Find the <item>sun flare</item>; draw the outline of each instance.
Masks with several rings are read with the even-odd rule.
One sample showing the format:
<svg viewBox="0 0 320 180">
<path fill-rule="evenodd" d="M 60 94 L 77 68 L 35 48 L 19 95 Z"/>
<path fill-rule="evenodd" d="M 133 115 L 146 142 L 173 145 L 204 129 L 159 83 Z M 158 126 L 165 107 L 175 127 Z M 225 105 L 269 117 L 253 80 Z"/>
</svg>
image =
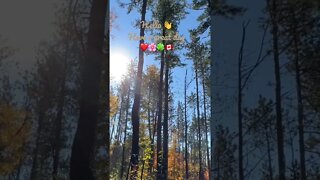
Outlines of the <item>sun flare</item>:
<svg viewBox="0 0 320 180">
<path fill-rule="evenodd" d="M 110 72 L 111 80 L 117 82 L 117 83 L 120 82 L 123 77 L 127 72 L 129 63 L 130 61 L 128 57 L 122 53 L 111 53 L 110 60 Z"/>
</svg>

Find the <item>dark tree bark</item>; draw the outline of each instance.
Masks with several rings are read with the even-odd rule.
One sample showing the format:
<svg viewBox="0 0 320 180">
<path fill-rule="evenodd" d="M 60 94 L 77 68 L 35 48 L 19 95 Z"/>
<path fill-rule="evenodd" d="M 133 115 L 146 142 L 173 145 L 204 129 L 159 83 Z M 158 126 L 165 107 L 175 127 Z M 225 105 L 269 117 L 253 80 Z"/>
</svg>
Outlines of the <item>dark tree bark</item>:
<svg viewBox="0 0 320 180">
<path fill-rule="evenodd" d="M 135 87 L 134 100 L 132 110 L 132 124 L 133 128 L 132 141 L 131 158 L 130 162 L 131 164 L 131 168 L 130 179 L 133 179 L 138 178 L 138 174 L 139 152 L 139 140 L 140 112 L 141 94 L 142 74 L 143 70 L 144 56 L 143 52 L 140 47 L 139 50 L 139 58 L 137 74 L 136 78 Z M 143 0 L 142 4 L 141 15 L 141 21 L 145 21 L 146 10 L 147 6 L 147 0 Z M 144 36 L 145 30 L 141 25 L 140 30 L 140 37 Z M 142 38 L 139 43 L 139 48 L 141 44 L 145 42 Z"/>
<path fill-rule="evenodd" d="M 299 134 L 299 142 L 300 154 L 301 178 L 303 179 L 307 179 L 306 173 L 305 156 L 304 134 L 304 114 L 302 98 L 301 81 L 301 72 L 300 68 L 298 51 L 296 39 L 294 43 L 295 44 L 296 54 L 295 60 L 296 82 L 297 97 L 298 105 L 298 114 Z"/>
<path fill-rule="evenodd" d="M 286 166 L 285 165 L 284 144 L 284 130 L 282 116 L 282 108 L 281 101 L 282 103 L 281 94 L 281 77 L 280 73 L 279 56 L 279 38 L 278 40 L 279 32 L 278 18 L 279 19 L 278 1 L 274 0 L 272 0 L 272 3 L 268 0 L 267 4 L 271 19 L 271 26 L 272 26 L 271 30 L 273 46 L 274 69 L 275 75 L 275 81 L 276 87 L 275 85 L 276 105 L 276 120 L 277 138 L 278 162 L 279 174 L 279 178 L 280 180 L 284 180 L 285 178 L 285 171 Z"/>
<path fill-rule="evenodd" d="M 165 89 L 164 91 L 165 95 L 164 100 L 165 98 L 164 109 L 163 136 L 163 175 L 163 179 L 168 179 L 168 137 L 168 121 L 169 115 L 168 117 L 169 109 L 169 68 L 170 70 L 168 59 L 165 59 Z"/>
<path fill-rule="evenodd" d="M 35 149 L 33 153 L 33 159 L 30 177 L 30 179 L 36 179 L 38 176 L 38 171 L 39 161 L 38 157 L 40 149 L 41 137 L 42 131 L 43 133 L 44 119 L 44 108 L 43 110 L 40 106 L 38 121 L 37 134 L 36 140 Z"/>
<path fill-rule="evenodd" d="M 213 0 L 208 0 L 208 6 L 210 13 L 209 12 L 210 18 L 210 63 L 210 113 L 210 141 L 211 155 L 210 153 L 211 159 L 211 163 L 210 161 L 211 167 L 209 174 L 209 178 L 210 180 L 214 180 L 214 135 L 214 90 L 214 83 L 213 85 L 214 79 L 214 34 L 214 26 L 213 28 L 214 20 L 213 5 L 212 7 Z"/>
<path fill-rule="evenodd" d="M 161 134 L 162 126 L 162 117 L 163 93 L 163 83 L 164 65 L 165 61 L 164 56 L 164 51 L 162 51 L 161 56 L 160 75 L 159 85 L 158 92 L 158 99 L 159 97 L 158 104 L 158 111 L 157 130 L 157 165 L 156 163 L 157 171 L 157 180 L 160 180 L 162 177 L 162 155 L 161 151 L 162 147 L 162 132 Z M 164 37 L 165 31 L 164 27 L 162 33 Z"/>
<path fill-rule="evenodd" d="M 203 180 L 204 178 L 204 174 L 202 164 L 202 150 L 201 144 L 202 138 L 201 129 L 200 112 L 199 92 L 198 74 L 198 65 L 197 60 L 193 60 L 195 61 L 194 67 L 195 71 L 196 78 L 195 76 L 196 82 L 196 98 L 197 110 L 197 114 L 198 132 L 198 139 L 199 157 L 199 179 Z"/>
<path fill-rule="evenodd" d="M 184 108 L 185 128 L 185 132 L 184 136 L 185 140 L 185 167 L 186 179 L 190 178 L 189 177 L 188 166 L 188 140 L 187 135 L 188 131 L 187 114 L 187 69 L 186 71 L 185 77 L 184 98 Z"/>
<path fill-rule="evenodd" d="M 75 136 L 73 144 L 70 165 L 70 180 L 94 180 L 94 175 L 90 166 L 93 159 L 94 146 L 99 107 L 99 94 L 101 74 L 101 67 L 104 56 L 102 51 L 103 47 L 106 15 L 108 3 L 108 0 L 93 0 L 90 15 L 90 22 L 87 43 L 87 50 L 85 60 L 83 66 L 83 71 L 81 77 L 81 88 L 80 113 L 77 130 Z"/>
<path fill-rule="evenodd" d="M 125 166 L 125 144 L 127 136 L 127 126 L 129 114 L 130 98 L 130 86 L 129 86 L 127 94 L 126 112 L 125 119 L 125 124 L 124 135 L 122 151 L 121 170 L 120 168 L 120 179 L 123 179 L 123 177 Z"/>
<path fill-rule="evenodd" d="M 207 158 L 208 170 L 210 170 L 210 162 L 209 145 L 208 132 L 207 115 L 207 111 L 206 96 L 205 79 L 205 63 L 203 60 L 201 67 L 202 77 L 202 81 L 203 97 L 204 113 L 205 129 L 206 146 L 207 148 L 206 152 L 207 154 Z"/>
<path fill-rule="evenodd" d="M 59 100 L 57 108 L 58 108 L 58 113 L 55 122 L 55 137 L 54 141 L 53 158 L 53 174 L 52 172 L 53 179 L 58 179 L 58 174 L 59 160 L 61 145 L 61 138 L 62 126 L 63 116 L 65 97 L 65 83 L 66 79 L 65 74 L 64 76 L 61 83 L 61 87 Z"/>
<path fill-rule="evenodd" d="M 272 164 L 271 149 L 270 140 L 270 136 L 268 132 L 266 133 L 267 147 L 268 163 L 268 168 L 270 179 L 271 180 L 273 179 L 273 175 Z M 268 129 L 270 128 L 269 126 Z"/>
<path fill-rule="evenodd" d="M 122 123 L 122 119 L 123 111 L 122 113 L 123 107 L 124 97 L 124 93 L 121 93 L 120 91 L 121 96 L 120 94 L 120 107 L 118 119 L 118 123 L 116 132 L 115 136 L 115 140 L 118 144 L 120 142 L 121 130 Z"/>
<path fill-rule="evenodd" d="M 242 71 L 243 53 L 244 46 L 246 33 L 246 28 L 243 24 L 243 28 L 241 45 L 239 53 L 238 62 L 238 120 L 239 142 L 238 141 L 239 147 L 239 155 L 238 153 L 239 159 L 239 180 L 244 180 L 243 158 L 243 136 L 242 129 L 243 131 L 242 116 L 243 118 L 242 109 Z"/>
</svg>

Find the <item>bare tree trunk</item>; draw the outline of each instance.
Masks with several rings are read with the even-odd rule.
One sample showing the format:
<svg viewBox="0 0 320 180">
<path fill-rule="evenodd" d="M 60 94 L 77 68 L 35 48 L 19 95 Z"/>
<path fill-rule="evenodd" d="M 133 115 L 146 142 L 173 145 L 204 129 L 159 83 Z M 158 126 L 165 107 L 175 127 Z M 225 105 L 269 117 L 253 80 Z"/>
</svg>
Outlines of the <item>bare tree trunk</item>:
<svg viewBox="0 0 320 180">
<path fill-rule="evenodd" d="M 214 3 L 210 0 L 208 0 L 209 5 L 208 6 L 209 10 L 210 8 L 210 14 L 209 12 L 210 18 L 210 138 L 211 146 L 210 144 L 211 152 L 211 167 L 209 175 L 209 179 L 211 180 L 214 180 L 214 117 L 214 83 L 213 85 L 214 79 L 214 38 L 213 40 L 214 34 L 214 26 L 213 28 L 214 21 L 214 17 L 212 3 Z"/>
<path fill-rule="evenodd" d="M 243 25 L 243 29 L 241 45 L 239 53 L 238 66 L 238 117 L 239 143 L 239 155 L 238 153 L 239 159 L 239 180 L 244 180 L 243 158 L 243 136 L 242 129 L 243 131 L 242 116 L 243 118 L 242 109 L 242 71 L 243 53 L 244 45 L 245 41 L 246 31 L 246 27 L 247 26 Z"/>
<path fill-rule="evenodd" d="M 123 111 L 122 113 L 123 107 L 124 96 L 121 92 L 120 95 L 121 93 L 120 100 L 120 107 L 118 119 L 118 123 L 116 132 L 115 136 L 115 140 L 118 144 L 120 141 L 121 130 L 122 122 L 122 117 Z"/>
<path fill-rule="evenodd" d="M 165 59 L 165 88 L 164 92 L 165 94 L 164 115 L 163 134 L 163 172 L 163 179 L 168 179 L 168 137 L 168 121 L 169 115 L 168 117 L 169 109 L 169 67 L 169 63 L 167 59 Z"/>
<path fill-rule="evenodd" d="M 210 171 L 210 162 L 209 145 L 208 132 L 207 115 L 207 110 L 206 97 L 205 80 L 205 74 L 203 64 L 202 67 L 202 74 L 203 78 L 202 82 L 203 81 L 202 85 L 203 91 L 203 96 L 204 112 L 205 129 L 206 146 L 208 148 L 206 149 L 207 157 L 208 171 Z"/>
<path fill-rule="evenodd" d="M 132 122 L 133 130 L 132 139 L 131 160 L 131 168 L 130 179 L 138 178 L 138 174 L 139 152 L 139 129 L 140 121 L 139 123 L 140 117 L 140 110 L 141 92 L 142 74 L 143 70 L 144 56 L 143 52 L 140 47 L 139 50 L 139 58 L 137 74 L 136 79 L 134 101 L 132 109 Z M 147 6 L 147 0 L 143 0 L 142 4 L 141 15 L 141 21 L 145 21 L 146 10 Z M 144 36 L 144 31 L 146 30 L 141 25 L 140 30 L 140 37 Z M 139 43 L 139 46 L 145 42 L 142 38 Z"/>
<path fill-rule="evenodd" d="M 186 179 L 190 178 L 189 177 L 188 166 L 188 140 L 187 135 L 188 131 L 187 114 L 187 71 L 186 69 L 185 79 L 184 96 L 184 107 L 185 129 L 185 136 L 184 134 L 185 138 L 185 165 Z"/>
<path fill-rule="evenodd" d="M 162 151 L 161 153 L 162 145 L 162 138 L 161 134 L 162 124 L 162 114 L 163 96 L 163 91 L 162 93 L 163 87 L 163 83 L 164 65 L 165 61 L 164 56 L 164 51 L 162 51 L 161 56 L 160 75 L 159 85 L 158 92 L 158 99 L 159 97 L 158 106 L 158 111 L 157 130 L 157 165 L 156 163 L 157 169 L 157 180 L 160 180 L 162 177 Z M 165 29 L 163 28 L 162 34 L 165 35 Z"/>
<path fill-rule="evenodd" d="M 104 39 L 105 23 L 108 1 L 104 0 L 93 0 L 90 15 L 90 22 L 88 35 L 86 59 L 85 58 L 82 75 L 80 109 L 80 115 L 72 149 L 70 165 L 70 180 L 94 180 L 94 175 L 90 166 L 93 159 L 94 146 L 99 107 L 99 93 L 101 74 L 101 67 L 103 59 L 103 51 L 102 53 Z"/>
<path fill-rule="evenodd" d="M 125 144 L 127 136 L 127 126 L 129 113 L 130 99 L 130 86 L 129 86 L 127 94 L 127 98 L 126 113 L 125 123 L 124 136 L 123 144 L 122 153 L 121 167 L 120 172 L 120 179 L 124 178 L 123 177 L 125 166 Z"/>
<path fill-rule="evenodd" d="M 268 133 L 266 133 L 267 146 L 268 162 L 268 168 L 270 179 L 271 180 L 273 179 L 272 162 L 271 153 L 270 141 L 270 138 Z"/>
<path fill-rule="evenodd" d="M 55 136 L 53 152 L 53 171 L 52 175 L 53 179 L 58 179 L 57 175 L 58 175 L 59 158 L 60 154 L 61 144 L 61 139 L 62 125 L 64 108 L 65 100 L 65 93 L 66 95 L 65 88 L 67 72 L 67 60 L 69 52 L 69 46 L 67 43 L 66 48 L 66 50 L 64 59 L 64 63 L 63 67 L 64 69 L 61 81 L 60 93 L 57 107 L 58 111 L 57 116 L 55 122 Z"/>
<path fill-rule="evenodd" d="M 58 175 L 59 158 L 60 154 L 61 144 L 61 140 L 62 124 L 64 107 L 65 97 L 65 79 L 64 77 L 62 84 L 60 98 L 58 104 L 58 113 L 56 118 L 55 133 L 54 147 L 53 154 L 53 175 L 52 173 L 53 179 L 58 179 L 57 175 Z"/>
<path fill-rule="evenodd" d="M 304 134 L 304 117 L 303 102 L 302 98 L 301 81 L 301 76 L 299 50 L 299 34 L 297 26 L 298 23 L 295 16 L 296 12 L 293 11 L 292 17 L 294 22 L 293 32 L 294 40 L 294 50 L 295 56 L 294 54 L 295 71 L 296 75 L 295 79 L 296 81 L 297 101 L 297 105 L 298 109 L 297 113 L 299 129 L 299 139 L 300 159 L 300 164 L 301 168 L 300 169 L 301 175 L 301 179 L 307 179 L 306 173 L 305 156 Z"/>
<path fill-rule="evenodd" d="M 39 168 L 38 170 L 39 162 L 38 155 L 39 155 L 41 139 L 41 135 L 43 130 L 44 121 L 43 123 L 44 115 L 44 108 L 43 110 L 41 106 L 40 109 L 38 121 L 37 134 L 35 148 L 33 153 L 31 173 L 30 175 L 30 179 L 34 179 L 38 178 Z"/>
<path fill-rule="evenodd" d="M 274 61 L 275 81 L 276 85 L 275 89 L 276 99 L 276 123 L 277 135 L 278 155 L 279 180 L 284 180 L 286 179 L 285 174 L 286 168 L 285 164 L 284 145 L 284 129 L 282 120 L 281 93 L 281 77 L 280 73 L 279 56 L 279 42 L 278 37 L 279 33 L 278 26 L 278 15 L 279 15 L 277 3 L 279 3 L 275 0 L 272 0 L 272 2 L 270 5 L 270 0 L 267 1 L 271 20 L 272 26 L 273 48 Z"/>
<path fill-rule="evenodd" d="M 195 68 L 195 72 L 196 78 L 195 76 L 196 82 L 196 93 L 197 109 L 197 113 L 198 131 L 198 139 L 199 157 L 199 179 L 203 180 L 204 178 L 202 163 L 202 153 L 201 148 L 202 150 L 201 143 L 202 139 L 201 134 L 201 129 L 200 114 L 200 110 L 199 93 L 198 75 L 198 65 L 195 59 L 195 65 L 194 70 Z"/>
</svg>

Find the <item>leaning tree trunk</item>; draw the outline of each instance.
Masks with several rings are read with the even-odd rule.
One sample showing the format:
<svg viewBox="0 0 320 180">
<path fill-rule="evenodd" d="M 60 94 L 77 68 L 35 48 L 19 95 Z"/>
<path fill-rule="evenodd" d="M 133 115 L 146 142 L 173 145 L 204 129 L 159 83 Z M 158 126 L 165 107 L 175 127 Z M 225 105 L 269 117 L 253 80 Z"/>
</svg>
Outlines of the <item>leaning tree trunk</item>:
<svg viewBox="0 0 320 180">
<path fill-rule="evenodd" d="M 135 89 L 134 100 L 132 110 L 132 124 L 133 128 L 132 133 L 132 139 L 131 160 L 130 159 L 131 166 L 131 171 L 130 175 L 131 179 L 134 178 L 138 178 L 138 174 L 139 152 L 139 126 L 140 114 L 141 92 L 142 74 L 143 70 L 144 56 L 143 52 L 140 47 L 139 50 L 139 58 L 138 67 L 135 85 Z M 147 4 L 147 0 L 143 0 L 142 8 L 141 13 L 141 21 L 145 21 L 146 10 Z M 143 37 L 145 31 L 144 27 L 140 27 L 140 36 Z M 145 42 L 142 38 L 139 43 L 139 46 Z"/>
<path fill-rule="evenodd" d="M 87 43 L 87 48 L 85 60 L 83 66 L 83 71 L 81 77 L 82 81 L 81 88 L 80 113 L 77 130 L 75 136 L 72 149 L 70 167 L 70 180 L 94 180 L 94 175 L 90 166 L 93 159 L 95 137 L 99 108 L 99 93 L 101 74 L 101 67 L 103 59 L 103 48 L 105 24 L 108 1 L 104 0 L 93 0 L 90 15 L 90 22 Z"/>
</svg>

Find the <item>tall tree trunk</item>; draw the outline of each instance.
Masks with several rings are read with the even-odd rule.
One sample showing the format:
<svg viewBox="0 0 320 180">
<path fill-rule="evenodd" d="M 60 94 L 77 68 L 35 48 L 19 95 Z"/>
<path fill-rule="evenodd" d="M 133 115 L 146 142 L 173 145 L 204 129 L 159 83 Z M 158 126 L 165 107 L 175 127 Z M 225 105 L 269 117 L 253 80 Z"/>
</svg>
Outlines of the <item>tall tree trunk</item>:
<svg viewBox="0 0 320 180">
<path fill-rule="evenodd" d="M 207 115 L 207 110 L 206 97 L 205 80 L 205 70 L 204 65 L 205 67 L 205 63 L 203 60 L 201 67 L 202 77 L 203 77 L 202 81 L 203 97 L 204 113 L 205 129 L 206 146 L 207 147 L 206 154 L 207 152 L 207 157 L 208 171 L 210 171 L 210 163 L 209 146 L 208 132 Z"/>
<path fill-rule="evenodd" d="M 169 115 L 168 117 L 169 109 L 169 67 L 169 63 L 167 59 L 165 59 L 165 91 L 164 89 L 165 97 L 164 112 L 163 137 L 163 175 L 163 179 L 168 179 L 168 137 L 169 139 L 168 132 L 168 127 Z"/>
<path fill-rule="evenodd" d="M 245 25 L 243 25 L 243 29 L 241 45 L 239 53 L 238 66 L 238 120 L 239 142 L 238 141 L 239 147 L 239 155 L 238 153 L 239 159 L 239 180 L 244 180 L 243 158 L 243 136 L 242 129 L 243 131 L 242 116 L 243 116 L 242 113 L 242 68 L 243 56 L 244 42 L 245 44 L 246 29 Z"/>
<path fill-rule="evenodd" d="M 90 166 L 93 158 L 94 146 L 99 107 L 99 94 L 101 74 L 101 67 L 103 59 L 103 47 L 106 15 L 108 3 L 108 0 L 93 0 L 90 15 L 90 21 L 87 44 L 86 58 L 83 65 L 82 80 L 81 86 L 80 115 L 72 149 L 70 165 L 70 180 L 94 180 L 94 175 Z"/>
<path fill-rule="evenodd" d="M 266 133 L 267 147 L 268 161 L 268 165 L 269 177 L 270 175 L 269 179 L 272 180 L 273 178 L 272 163 L 271 151 L 270 140 L 269 133 Z"/>
<path fill-rule="evenodd" d="M 189 176 L 188 167 L 188 140 L 187 135 L 188 131 L 187 114 L 187 71 L 186 69 L 185 79 L 184 96 L 184 114 L 185 118 L 184 116 L 185 122 L 185 132 L 184 136 L 185 140 L 185 172 L 186 178 L 187 180 Z"/>
<path fill-rule="evenodd" d="M 278 1 L 274 0 L 272 0 L 272 4 L 270 4 L 270 0 L 268 0 L 268 6 L 271 19 L 272 27 L 271 34 L 272 32 L 273 46 L 274 63 L 275 81 L 276 85 L 275 89 L 276 101 L 276 119 L 277 139 L 278 161 L 279 175 L 279 179 L 282 180 L 286 179 L 285 174 L 286 169 L 285 171 L 286 166 L 285 165 L 284 144 L 284 129 L 282 120 L 281 89 L 281 77 L 280 73 L 279 56 L 279 42 L 278 37 L 279 33 L 278 24 L 279 14 L 277 5 Z"/>
<path fill-rule="evenodd" d="M 153 133 L 151 143 L 151 148 L 152 156 L 150 160 L 150 173 L 154 172 L 153 171 L 154 165 L 155 160 L 157 155 L 155 151 L 155 147 L 154 143 L 155 141 L 155 137 L 157 126 L 157 111 L 155 112 L 153 112 L 153 120 L 154 118 L 153 122 L 154 120 Z"/>
<path fill-rule="evenodd" d="M 116 112 L 112 119 L 112 123 L 113 121 L 112 126 L 112 131 L 111 129 L 110 139 L 114 138 L 113 137 L 115 126 L 116 117 L 118 112 Z"/>
<path fill-rule="evenodd" d="M 123 107 L 124 96 L 122 92 L 121 94 L 120 99 L 120 107 L 118 119 L 118 123 L 116 132 L 115 137 L 115 142 L 119 143 L 120 141 L 121 132 L 123 131 L 121 131 L 122 121 L 122 117 L 123 111 L 122 113 Z"/>
<path fill-rule="evenodd" d="M 61 140 L 62 124 L 64 107 L 65 97 L 65 80 L 66 82 L 65 75 L 64 76 L 61 86 L 61 93 L 59 98 L 58 107 L 58 113 L 55 122 L 55 138 L 54 142 L 53 159 L 53 171 L 52 176 L 54 180 L 57 179 L 59 179 L 57 175 L 58 175 L 59 160 L 61 145 Z"/>
<path fill-rule="evenodd" d="M 305 155 L 304 135 L 304 119 L 303 104 L 302 99 L 301 80 L 301 72 L 300 68 L 299 59 L 298 36 L 297 32 L 294 32 L 294 42 L 295 54 L 295 58 L 296 84 L 297 98 L 298 110 L 297 114 L 298 118 L 299 130 L 299 145 L 300 153 L 301 179 L 307 179 L 306 174 Z M 294 31 L 296 31 L 296 28 L 294 28 Z"/>
<path fill-rule="evenodd" d="M 58 173 L 59 160 L 61 145 L 61 139 L 62 125 L 64 108 L 65 100 L 65 93 L 66 95 L 65 88 L 67 87 L 65 87 L 67 75 L 67 60 L 69 52 L 69 46 L 67 43 L 66 48 L 66 50 L 64 60 L 64 69 L 61 81 L 60 93 L 57 107 L 58 111 L 57 116 L 55 122 L 55 135 L 53 151 L 53 171 L 52 176 L 54 180 L 59 178 L 57 177 Z"/>
<path fill-rule="evenodd" d="M 214 22 L 214 17 L 212 4 L 213 2 L 212 0 L 208 0 L 209 3 L 208 6 L 210 13 L 209 12 L 210 18 L 210 139 L 211 145 L 210 143 L 211 153 L 211 167 L 209 175 L 209 179 L 212 180 L 214 180 L 214 38 L 213 40 L 214 34 L 214 26 L 213 28 Z"/>
<path fill-rule="evenodd" d="M 161 55 L 160 75 L 160 76 L 158 92 L 158 99 L 159 97 L 158 104 L 158 111 L 157 130 L 157 165 L 156 163 L 157 169 L 157 180 L 160 180 L 162 177 L 162 154 L 161 150 L 162 144 L 162 138 L 161 134 L 162 124 L 162 114 L 163 96 L 163 83 L 164 65 L 165 61 L 164 56 L 164 50 L 163 52 L 162 50 Z M 162 33 L 163 37 L 165 34 L 165 30 L 163 27 Z"/>
<path fill-rule="evenodd" d="M 129 86 L 127 94 L 127 98 L 126 111 L 125 124 L 124 135 L 122 151 L 121 170 L 120 168 L 120 179 L 123 179 L 123 177 L 125 166 L 125 144 L 127 136 L 127 126 L 129 114 L 130 98 L 130 86 Z"/>
<path fill-rule="evenodd" d="M 204 178 L 202 163 L 202 153 L 201 140 L 202 142 L 201 129 L 200 112 L 199 92 L 198 74 L 198 64 L 195 59 L 195 65 L 194 70 L 195 68 L 195 72 L 196 78 L 195 76 L 196 82 L 196 95 L 197 109 L 197 113 L 198 131 L 198 139 L 199 157 L 199 179 L 203 180 Z"/>
<path fill-rule="evenodd" d="M 138 174 L 139 152 L 139 126 L 140 114 L 141 92 L 142 74 L 143 70 L 144 56 L 143 52 L 140 47 L 139 50 L 139 58 L 138 67 L 135 85 L 135 89 L 134 100 L 132 110 L 132 122 L 133 130 L 132 139 L 131 160 L 131 170 L 130 179 L 138 178 Z M 145 21 L 146 10 L 147 6 L 147 0 L 143 0 L 143 2 L 141 12 L 141 21 Z M 140 37 L 144 37 L 145 29 L 141 25 L 140 30 Z M 142 38 L 139 43 L 139 46 L 145 42 Z"/>
<path fill-rule="evenodd" d="M 30 179 L 37 179 L 39 174 L 39 159 L 38 159 L 40 148 L 41 139 L 41 135 L 43 130 L 44 122 L 43 122 L 45 114 L 44 112 L 44 108 L 43 110 L 41 106 L 40 108 L 40 112 L 38 113 L 39 115 L 38 121 L 37 134 L 35 148 L 33 154 L 32 162 L 32 166 L 31 170 Z"/>
</svg>

